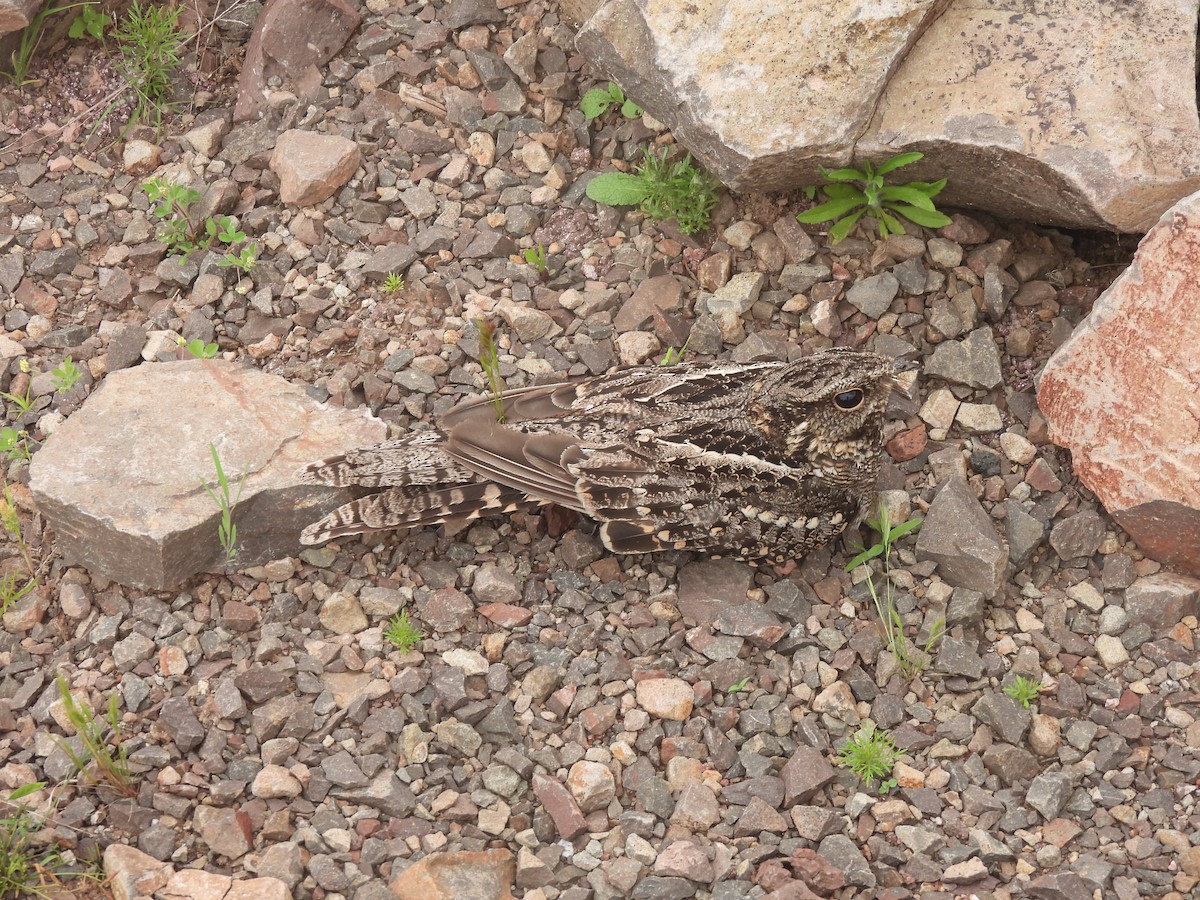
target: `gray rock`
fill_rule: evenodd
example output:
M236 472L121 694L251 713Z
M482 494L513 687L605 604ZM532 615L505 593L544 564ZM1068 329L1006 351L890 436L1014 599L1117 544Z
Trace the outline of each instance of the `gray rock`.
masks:
M206 735L206 731L192 710L187 698L177 697L170 697L163 702L158 718L158 724L169 736L183 753L188 753L202 744Z
M868 863L856 844L844 834L834 834L823 839L818 846L818 852L825 860L844 874L847 884L870 889L876 886L876 878Z
M779 277L780 286L784 289L796 293L805 293L817 283L831 277L831 269L827 265L820 263L797 263L785 266Z
M1051 530L1049 540L1051 546L1061 559L1068 560L1095 555L1104 537L1105 527L1103 520L1095 510L1086 509L1056 523Z
M999 738L1007 743L1016 745L1020 743L1031 723L1032 715L1029 710L1023 708L1007 695L999 692L986 692L974 704L971 709L973 715L990 727Z
M954 675L960 675L973 679L979 678L983 674L984 664L973 643L953 636L947 636L941 641L935 664L936 671Z
M846 300L871 319L877 319L888 310L900 287L897 277L890 270L858 281L846 293Z
M736 274L724 285L718 289L708 301L708 312L714 316L724 312L731 312L742 315L749 311L757 300L766 282L766 277L762 273L751 272Z
M1125 590L1125 610L1131 621L1144 623L1157 632L1167 631L1187 616L1200 616L1200 580L1167 572L1160 572L1137 580Z
M938 377L950 382L988 390L997 387L1002 381L1001 361L1000 352L990 328L985 327L974 330L963 341L947 341L938 345L923 367L925 375Z
M217 360L193 360L133 367L107 375L105 388L93 394L32 460L30 485L40 509L55 530L59 547L68 560L124 584L162 590L225 560L216 534L220 511L200 485L202 479L216 481L209 445L214 443L231 482L245 474L244 488L233 518L238 527L238 565L262 564L296 551L301 528L352 496L347 490L299 483L297 474L303 464L385 438L384 425L351 411L320 406L301 388L271 374Z
M996 534L991 518L983 509L967 481L954 475L938 491L919 532L916 548L918 558L936 562L943 578L952 585L978 591L988 598L994 598L1000 593L1008 560L1008 551Z
M1066 804L1074 790L1073 780L1063 772L1047 772L1034 778L1025 796L1025 802L1034 808L1048 821L1057 817Z
M798 746L780 773L784 784L784 806L791 806L797 802L806 803L825 785L832 781L837 774L821 751L809 746Z
M1044 523L1027 513L1017 500L1005 500L1006 515L1005 520L1006 538L1008 542L1011 561L1015 567L1020 568L1026 564L1044 540L1046 531Z

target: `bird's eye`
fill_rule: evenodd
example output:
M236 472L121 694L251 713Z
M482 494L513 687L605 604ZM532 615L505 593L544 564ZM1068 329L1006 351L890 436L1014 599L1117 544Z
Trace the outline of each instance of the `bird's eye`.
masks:
M844 411L851 411L856 409L864 403L865 395L865 391L859 387L838 393L834 396L833 401L837 408Z

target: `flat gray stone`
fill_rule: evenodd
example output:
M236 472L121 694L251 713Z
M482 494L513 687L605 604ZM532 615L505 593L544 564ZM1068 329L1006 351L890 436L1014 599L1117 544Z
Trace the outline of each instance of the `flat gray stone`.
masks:
M924 366L924 375L939 377L950 382L988 390L996 387L1002 382L1001 359L999 350L990 327L982 327L971 332L963 341L947 341L938 345Z
M979 502L967 481L959 476L952 476L938 491L919 532L916 548L917 558L937 562L940 574L951 586L968 588L979 592L988 598L994 598L1000 593L1008 560L1008 550L997 535L991 519Z
M385 439L385 425L355 412L319 405L302 389L274 375L219 360L190 360L138 366L109 374L104 383L31 460L30 485L37 505L55 531L59 548L68 561L124 584L155 590L169 589L197 572L222 567L226 561L216 533L221 513L200 482L216 480L209 445L214 443L229 479L246 478L236 511L238 566L253 566L298 553L300 529L352 497L347 490L299 483L297 473L307 462Z

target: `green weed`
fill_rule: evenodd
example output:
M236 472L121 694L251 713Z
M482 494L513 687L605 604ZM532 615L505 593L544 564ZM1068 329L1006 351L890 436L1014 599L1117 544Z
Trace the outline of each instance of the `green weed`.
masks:
M408 653L423 639L423 635L419 629L410 622L407 611L403 610L390 619L384 632L384 637L402 653Z
M17 545L28 570L30 584L37 584L37 568L33 562L31 554L23 535L18 514L10 487L6 482L3 487L3 499L0 499L0 525L9 536ZM22 596L28 590L26 589L21 592Z
M613 206L638 205L643 213L656 222L675 218L683 234L694 234L708 227L711 212L718 202L716 181L693 164L689 155L673 163L667 161L670 150L666 147L659 156L646 148L643 163L635 167L635 174L615 172L601 174L589 182L586 189L587 196L596 202Z
M5 453L10 460L20 459L31 460L31 451L29 445L29 437L26 431L9 426L0 428L0 453Z
M385 278L382 285L382 292L390 294L395 294L400 292L404 289L405 283L403 276L395 272L389 272Z
M138 122L154 121L156 129L161 130L163 114L170 111L169 93L171 77L180 65L185 38L179 29L178 21L182 7L177 5L152 3L144 5L138 0L134 0L125 17L112 33L120 55L118 69L135 95L135 109L125 129Z
M215 342L207 343L199 339L195 339L185 342L183 338L179 338L178 341L179 346L184 348L193 358L202 359L210 359L215 357L219 350L218 346Z
M7 898L40 897L47 898L54 895L49 891L59 883L53 872L64 861L57 847L37 846L33 837L43 826L34 817L26 805L18 801L46 787L46 782L33 782L16 789L2 801L5 810L14 809L0 819L0 897Z
M1004 693L1018 703L1025 709L1029 709L1032 702L1038 698L1043 688L1042 682L1017 674L1013 679L1004 689Z
M188 208L202 197L200 191L155 177L144 183L142 187L153 204L152 213L162 221L158 237L168 247L168 253L185 256L194 251L211 247L215 244L222 245L228 250L217 263L218 267L239 269L239 273L251 271L256 261L258 248L256 242L248 242L246 235L232 216L211 217L194 223ZM239 244L243 245L238 252L232 252Z
M70 26L68 36L73 40L81 40L87 37L103 42L105 31L111 26L111 19L108 13L93 8L95 4L89 3L84 5Z
M874 604L887 648L894 656L901 672L906 677L912 677L924 668L925 658L912 654L904 634L904 624L895 603L894 588L890 576L891 555L894 545L901 537L917 530L922 523L922 519L912 519L892 528L886 511L881 506L876 519L867 521L881 535L879 542L863 550L850 560L844 569L849 572L877 557L882 557L884 586L882 595L877 588L873 573L867 578L867 585ZM927 655L945 632L944 622L938 621L923 651Z
M885 794L897 785L895 779L889 777L896 763L903 754L896 746L893 739L885 730L877 729L873 723L867 722L838 751L838 762L852 771L864 783L878 782L879 794Z
M549 274L548 260L545 248L543 244L539 242L536 247L527 248L523 252L522 256L526 263L536 269L544 280Z
M60 746L76 768L80 777L86 779L89 784L103 785L121 797L137 797L138 789L132 782L125 750L122 743L120 719L117 703L117 692L110 694L105 718L99 717L88 705L77 702L65 677L59 673L57 683L67 718L83 745L83 751L76 751L68 741L59 741Z
M475 321L480 337L480 362L487 377L498 422L503 424L505 420L503 399L504 385L500 369L497 346L495 340L496 327L494 323L480 319Z
M202 480L201 484L222 513L218 528L218 535L221 547L224 551L227 564L233 564L236 560L238 553L236 546L237 540L237 527L233 520L233 514L241 495L245 479L244 475L239 479L236 492L233 492L214 444L210 444L210 450L217 477L217 491L210 484Z
M634 119L640 117L643 113L642 108L626 97L622 89L615 82L610 82L606 88L594 88L586 92L581 101L581 109L586 121L590 122L602 115L614 106L619 108L622 115L628 119Z
M32 590L36 585L36 580L31 578L27 580L13 573L9 573L0 578L0 617L7 613L11 607Z
M690 335L681 347L677 349L672 346L668 348L663 358L658 365L662 366L667 366L676 364L682 361L683 356L690 342Z
M729 686L727 693L732 694L745 691L753 680L753 676L749 675Z
M826 202L797 215L798 222L811 224L838 219L828 233L835 244L845 238L863 215L878 220L880 236L886 238L892 234L905 234L905 229L893 213L921 226L935 228L950 224L951 220L935 208L932 199L946 186L946 178L935 182L912 182L902 185L886 185L883 177L896 169L921 159L922 152L898 154L876 168L867 160L862 169L844 168L833 170L821 169L821 173L830 183L821 188L827 198ZM816 187L806 189L810 199L815 195Z
M51 375L51 381L57 393L64 394L70 391L81 377L81 371L73 361L70 355L67 355L59 367L52 370Z

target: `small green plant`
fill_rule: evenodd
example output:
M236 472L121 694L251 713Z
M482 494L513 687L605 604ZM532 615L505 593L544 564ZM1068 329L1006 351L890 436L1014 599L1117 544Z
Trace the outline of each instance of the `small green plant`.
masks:
M749 675L730 686L727 692L731 694L738 693L746 690L753 679L753 676Z
M36 585L36 581L32 579L25 579L13 573L9 573L0 578L0 617L7 613L11 607L32 590Z
M77 702L65 677L59 673L57 684L67 718L83 746L83 751L78 751L67 741L59 741L60 746L70 759L80 776L92 784L103 784L120 796L135 797L139 793L132 781L125 750L122 743L120 719L115 691L110 695L105 718L98 716L88 705Z
M137 122L153 121L157 129L161 130L163 114L170 111L169 93L171 77L181 64L181 54L186 40L177 23L183 6L166 3L149 3L144 5L138 0L134 0L125 17L112 33L120 55L117 67L134 94L135 107L125 130Z
M867 585L875 607L887 648L894 656L901 672L906 677L911 677L923 669L925 662L923 657L913 655L904 634L904 623L896 607L893 584L890 575L891 557L894 544L902 537L918 529L924 520L911 519L895 527L891 526L887 512L881 506L875 519L867 521L881 535L879 542L863 550L850 560L844 569L849 572L877 557L882 557L884 585L882 595L877 588L873 574L867 578ZM924 647L924 654L928 654L945 632L944 622L939 619Z
M7 898L39 897L48 898L56 895L50 891L59 883L53 872L63 861L60 852L55 846L35 846L34 835L42 826L20 800L47 787L45 782L32 782L14 790L2 803L6 813L0 820L0 897Z
M78 381L81 376L80 368L73 362L71 355L67 355L59 367L52 370L51 375L51 381L57 393L64 394L70 391Z
M22 459L29 460L31 456L28 434L23 430L8 426L0 428L0 453L5 453L9 459Z
M627 99L622 89L615 82L610 82L606 88L593 88L585 93L581 102L581 109L586 121L590 122L602 115L614 106L619 107L621 114L628 119L634 119L639 117L643 114L643 110L631 100Z
M1013 679L1004 689L1004 693L1018 703L1025 709L1029 709L1032 702L1038 698L1043 688L1041 681L1016 674Z
M683 356L690 342L690 334L682 346L677 349L673 346L668 347L667 351L659 364L661 366L667 366L676 364L682 361Z
M236 546L237 538L237 527L233 520L233 513L240 499L245 479L244 475L239 479L236 492L233 492L214 444L210 444L210 450L217 477L217 491L208 483L201 480L201 484L221 512L221 517L218 527L218 535L221 547L224 551L227 564L235 563L238 553Z
M384 632L384 637L402 653L409 653L423 638L421 631L410 621L406 610L402 610L390 619Z
M503 424L505 420L503 399L504 385L501 373L495 336L496 327L494 323L480 319L475 321L480 337L480 362L487 377L498 422Z
M668 162L669 148L657 155L646 148L643 163L635 167L635 174L612 172L599 175L589 182L586 189L587 196L597 202L612 206L639 205L641 211L654 221L676 219L683 234L695 234L708 226L711 212L718 202L716 181L693 165L690 154L675 162Z
M242 273L249 273L255 264L257 252L257 245L251 241L236 254L229 252L217 263L218 267L235 267Z
M382 292L389 294L395 294L400 292L404 289L405 283L403 276L395 272L389 272L383 281Z
M3 498L0 502L0 525L9 536L17 545L27 568L30 586L37 583L37 569L34 564L27 544L24 538L10 486L5 482L3 490ZM27 592L27 588L21 591L21 595Z
M838 220L828 233L834 243L842 241L863 215L878 220L880 237L885 238L892 234L904 234L905 230L896 215L922 226L933 228L949 225L951 220L935 208L932 200L946 185L946 178L933 182L912 182L902 185L886 185L884 176L923 157L923 153L911 152L894 156L877 168L867 160L862 169L844 168L833 170L821 169L821 173L830 183L822 188L827 201L798 215L797 221L810 224L833 220ZM816 187L806 190L810 199L815 195Z
M182 347L194 358L201 359L210 359L215 357L219 350L218 345L214 342L206 343L200 339L195 339L185 342L183 338L178 338L178 345Z
M543 244L539 242L536 247L528 248L524 250L522 255L526 263L536 269L543 278L547 277L549 273L548 260L545 248Z
M172 183L161 177L155 177L144 183L142 187L153 204L153 214L163 220L159 236L171 254L185 255L199 248L199 233L189 217L188 207L202 197L200 192L186 186Z
M102 10L96 10L93 3L89 3L82 6L80 12L72 22L67 35L73 40L81 40L88 36L103 43L104 34L111 24L111 17Z
M17 46L10 54L9 66L12 72L0 71L2 75L18 86L29 84L36 80L28 77L31 62L44 34L46 20L51 16L77 7L90 5L93 0L83 3L76 3L58 6L46 5L40 10L21 32Z
M867 722L847 740L838 753L838 762L852 771L864 783L878 782L879 794L884 795L897 785L895 779L890 777L895 764L903 754L896 746L892 737L885 730L877 729L873 723Z
M32 409L34 400L31 395L31 384L27 383L24 393L21 396L14 393L0 393L0 397L16 405L21 415L28 412ZM30 373L31 367L27 359L20 359L19 366L20 371L26 374Z

